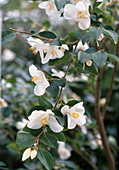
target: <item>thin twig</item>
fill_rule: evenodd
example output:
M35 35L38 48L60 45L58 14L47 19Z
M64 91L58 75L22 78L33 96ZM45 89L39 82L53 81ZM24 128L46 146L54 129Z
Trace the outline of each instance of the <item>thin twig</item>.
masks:
M40 39L45 40L49 42L51 42L55 40L56 39L49 39L41 36L35 35L37 34L28 33L30 32L16 30L12 28L7 28L10 30L14 32L17 32L23 34L27 34L35 37Z
M102 113L103 118L104 118L106 111L106 109L109 103L112 92L114 84L115 76L116 78L117 68L117 62L115 62L115 65L112 77L110 87L107 94L106 99L106 101L103 108Z
M78 149L73 147L73 150L85 160L94 170L98 170L98 169L91 159L88 157L87 156L83 151L78 150Z
M111 152L110 149L109 145L107 141L107 137L104 125L103 119L100 111L100 107L99 102L101 95L101 87L102 75L104 68L104 67L101 69L99 69L99 74L97 78L96 86L95 91L95 112L98 125L100 134L101 135L101 139L103 144L105 154L107 161L109 169L110 170L115 170L115 163Z

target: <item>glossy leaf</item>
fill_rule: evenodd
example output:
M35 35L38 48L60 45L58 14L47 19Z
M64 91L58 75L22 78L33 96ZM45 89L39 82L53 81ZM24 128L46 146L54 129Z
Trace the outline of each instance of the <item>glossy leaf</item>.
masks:
M57 142L57 138L53 135L47 132L48 133L43 133L40 138L40 142L41 142L46 145L52 148L56 148Z
M2 31L2 44L5 44L15 39L16 35L13 31L12 31L6 30L8 31Z
M23 147L30 147L34 145L35 141L35 137L30 134L25 132L22 132L17 134L16 144L17 144Z
M53 164L54 166L54 161L52 156L49 152L42 148L41 147L38 151L38 158L43 165L44 165L47 170L52 170Z
M92 54L92 58L95 63L98 67L102 67L106 61L107 59L107 54L105 51L104 53L100 51L97 52Z
M50 31L42 31L44 32L40 32L39 35L46 38L50 39L54 39L58 36L56 34Z
M52 105L49 101L44 98L44 96L40 96L39 98L39 102L40 106L44 107L46 109L52 109L53 106Z
M115 44L117 44L118 40L118 35L115 31L111 30L105 30L107 29L103 30L109 35L111 36Z

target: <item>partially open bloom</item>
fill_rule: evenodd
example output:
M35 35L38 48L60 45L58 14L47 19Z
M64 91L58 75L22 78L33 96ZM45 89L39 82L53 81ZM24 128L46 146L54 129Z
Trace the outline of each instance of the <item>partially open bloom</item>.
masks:
M40 3L38 7L42 9L45 9L46 10L46 14L49 16L53 18L57 18L60 17L61 13L62 12L58 11L55 5L54 0L48 0L50 1L45 1L41 3Z
M71 151L67 148L66 149L65 142L58 142L58 153L60 158L64 160L68 159L71 155Z
M78 22L78 25L80 29L84 30L90 27L90 17L88 9L89 6L85 5L85 4L82 0L80 3L79 1L76 5L70 4L66 4L64 8L64 18L68 20L74 20Z
M83 102L81 102L79 103L74 105L73 107L69 108L69 106L67 105L63 106L61 110L61 111L63 115L67 115L68 125L68 129L72 129L76 127L76 125L82 126L83 125L86 123L86 118L84 114L85 110L85 108L83 106Z
M43 72L37 69L37 67L33 65L32 64L29 68L29 72L32 77L32 80L36 85L34 89L34 91L35 95L40 96L44 94L46 90L46 88L50 85L45 76Z
M63 71L59 71L59 73L57 70L53 69L51 71L53 72L52 76L56 76L60 78L63 78L65 74ZM74 81L74 78L72 73L71 75L67 75L66 78L66 80L70 82Z
M58 122L55 117L54 113L49 109L45 111L41 110L38 111L36 110L35 109L29 117L28 116L29 122L27 125L29 128L34 129L38 129L42 127L43 126L44 126L48 125L52 131L55 131L53 132L58 133L62 131L63 129L63 128Z
M36 149L28 148L24 151L22 158L22 161L24 161L30 157L32 158L30 159L34 159L37 155L37 150Z

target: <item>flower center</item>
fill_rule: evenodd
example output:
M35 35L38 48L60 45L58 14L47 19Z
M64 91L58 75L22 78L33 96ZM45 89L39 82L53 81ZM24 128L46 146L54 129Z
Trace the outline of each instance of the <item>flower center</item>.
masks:
M44 119L43 117L40 121L40 123L43 125L41 126L45 126L48 121L46 117Z
M34 55L38 54L37 53L37 52L36 48L31 47L29 50L32 50Z
M72 115L74 119L78 118L79 116L79 114L75 112L73 112Z
M52 58L53 57L56 55L58 58L58 54L56 50L55 50L51 51Z
M37 77L39 76L35 76L30 80L34 81L41 80Z
M47 7L49 8L49 12L50 11L54 9L54 2L51 2L47 4Z
M85 15L85 12L81 11L77 11L77 20L81 18Z

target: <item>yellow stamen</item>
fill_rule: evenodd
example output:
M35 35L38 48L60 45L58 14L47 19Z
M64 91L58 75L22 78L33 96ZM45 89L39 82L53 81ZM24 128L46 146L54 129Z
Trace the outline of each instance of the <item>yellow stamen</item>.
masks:
M32 79L32 81L36 81L39 80L38 76L34 76Z
M41 126L45 126L47 122L48 122L46 116L44 119L43 117L40 121L40 123L43 125Z
M49 11L53 10L54 8L54 2L51 2L47 4L47 7L49 7Z
M73 112L72 115L74 118L78 118L79 117L79 113Z
M58 57L58 55L57 51L53 50L51 53L53 58L55 55Z
M77 11L77 21L78 19L83 17L84 14L85 16L85 12L81 11Z
M32 50L34 55L38 54L37 53L37 52L36 48L32 47L28 49L31 50Z

